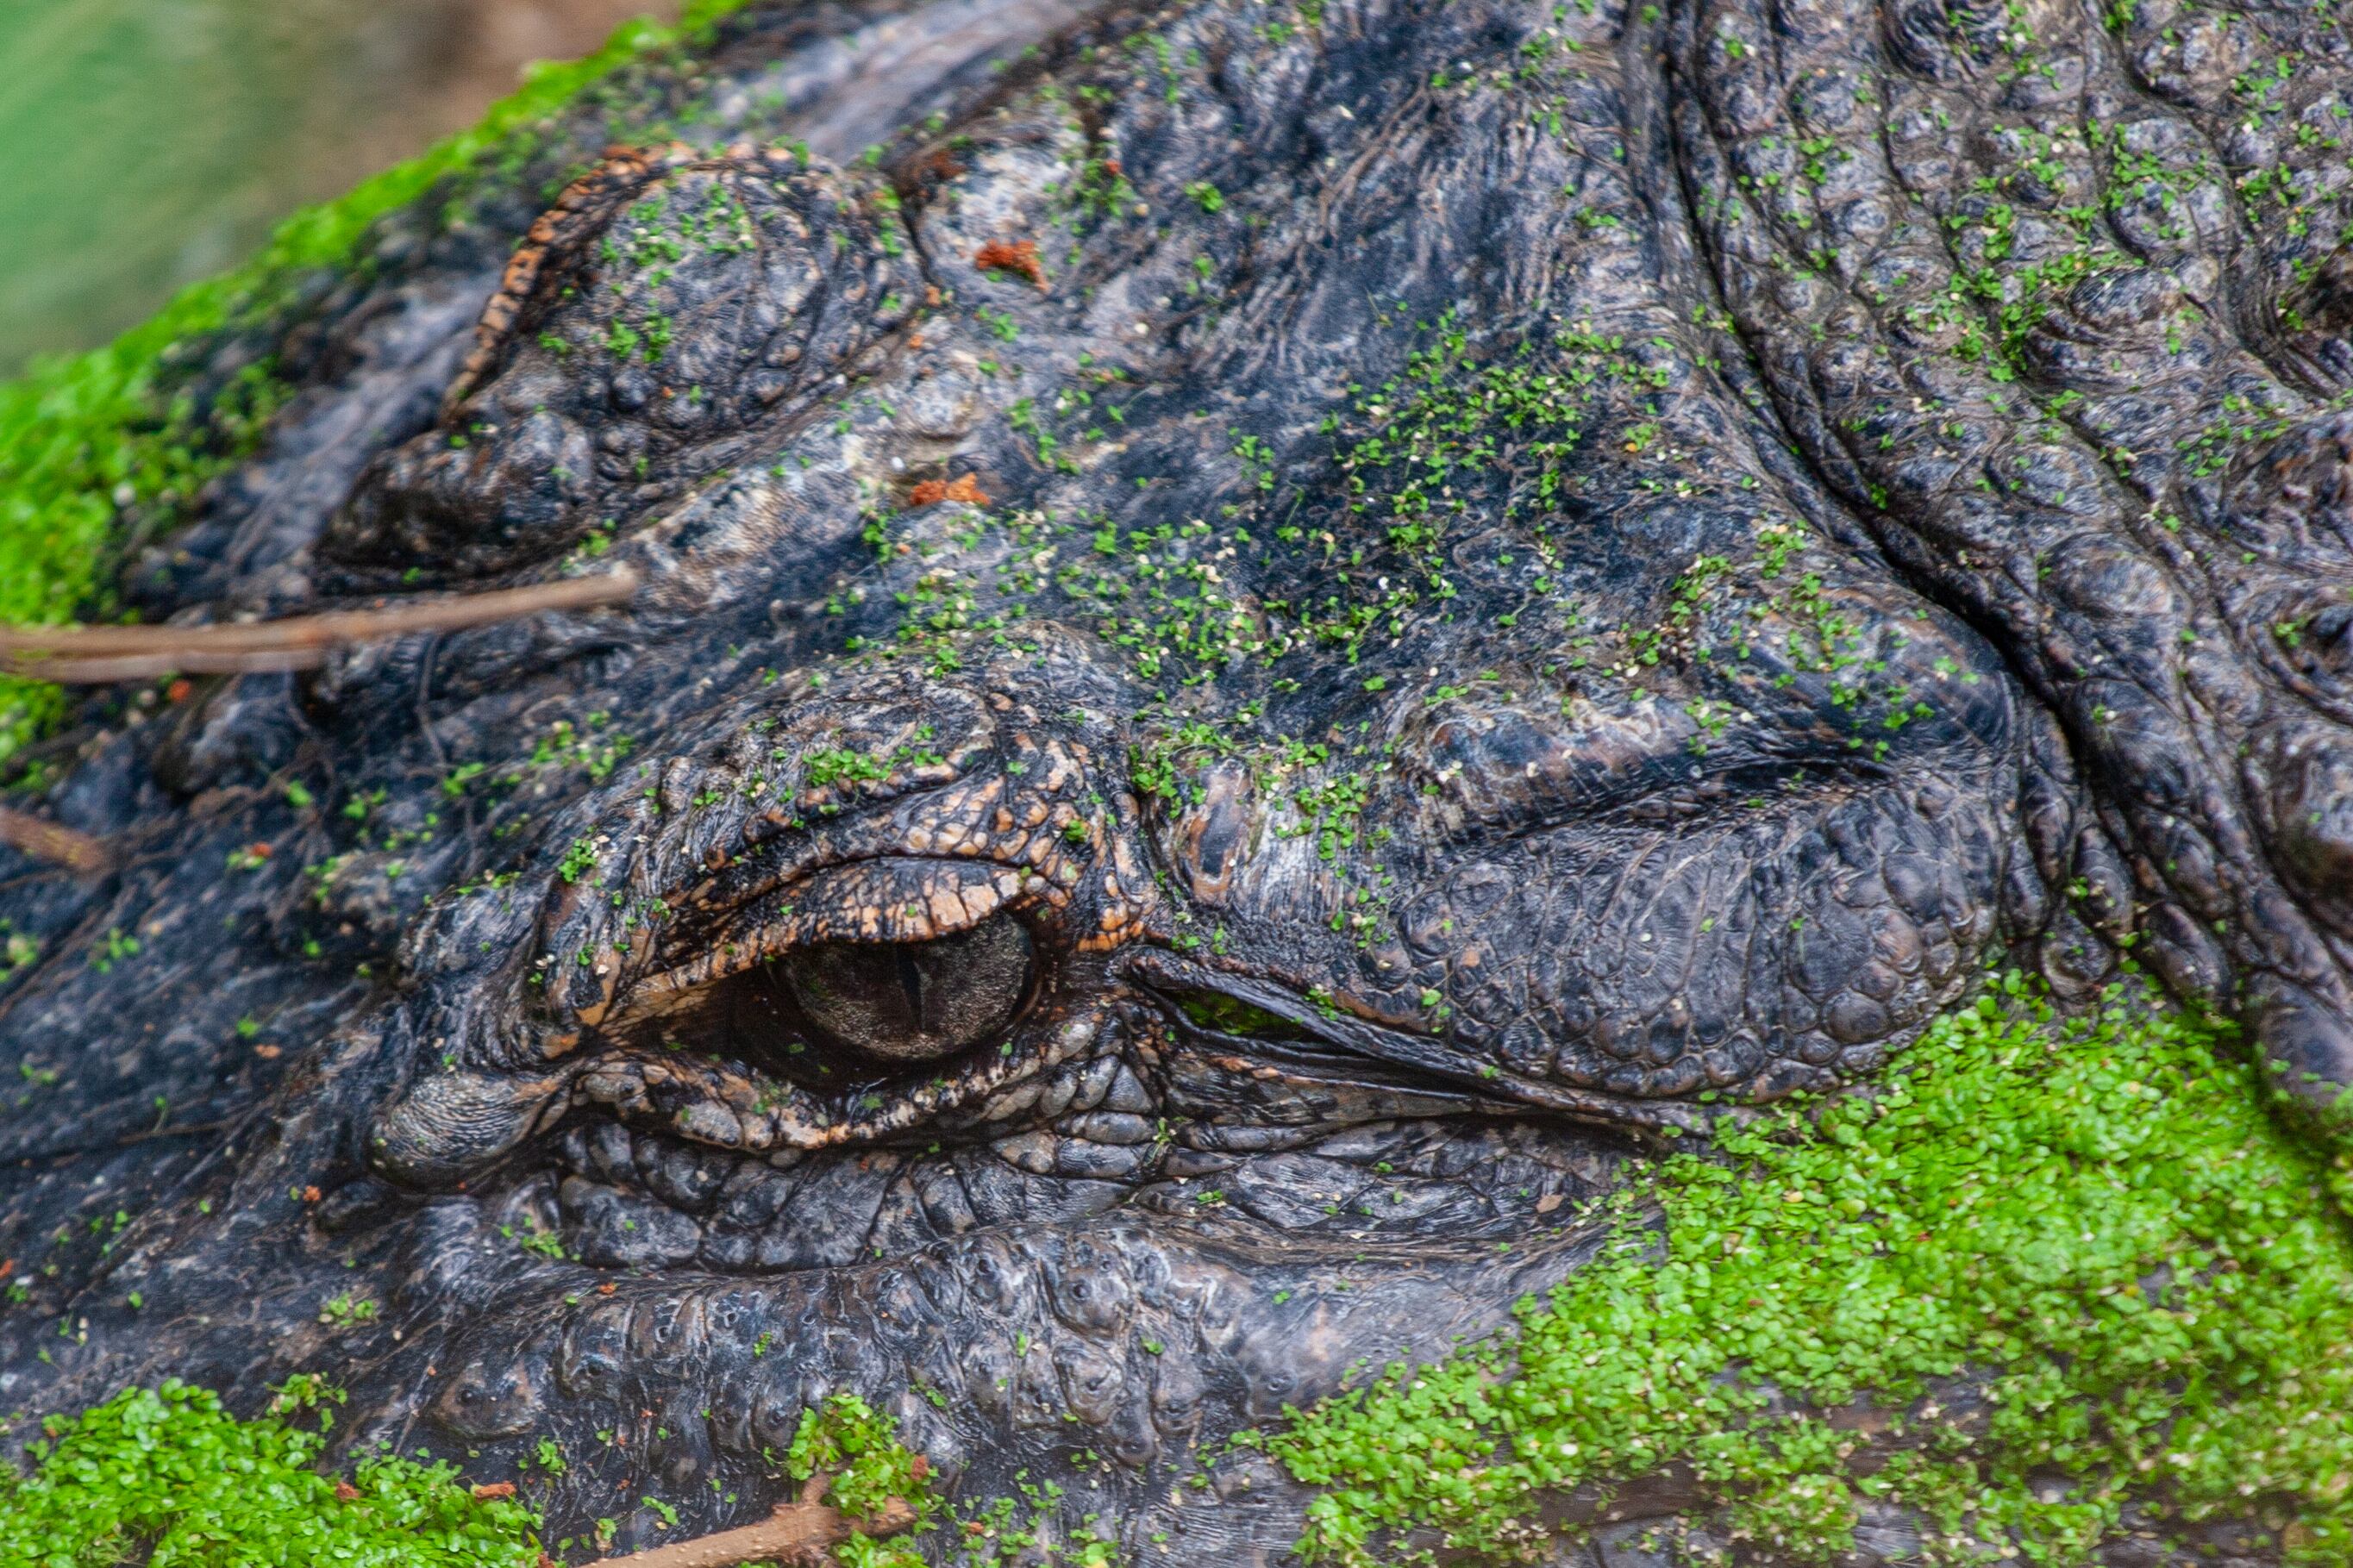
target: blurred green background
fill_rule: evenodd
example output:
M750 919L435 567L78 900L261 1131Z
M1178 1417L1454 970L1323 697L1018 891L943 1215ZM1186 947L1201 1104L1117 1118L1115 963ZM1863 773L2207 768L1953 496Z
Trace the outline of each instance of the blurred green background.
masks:
M629 16L676 16L678 0L0 0L0 376L16 373L30 354L90 347L152 312L180 285L235 265L296 206L331 195L475 120L491 101L512 89L529 60L584 55Z

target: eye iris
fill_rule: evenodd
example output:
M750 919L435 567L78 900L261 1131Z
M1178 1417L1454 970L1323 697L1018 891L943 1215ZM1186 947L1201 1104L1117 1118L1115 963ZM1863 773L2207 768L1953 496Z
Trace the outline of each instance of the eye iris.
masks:
M843 1042L888 1061L928 1061L965 1050L1002 1030L1017 1015L1028 988L1032 943L1019 921L1000 917L954 935L921 943L832 943L787 953L776 965L795 1001L810 1019Z

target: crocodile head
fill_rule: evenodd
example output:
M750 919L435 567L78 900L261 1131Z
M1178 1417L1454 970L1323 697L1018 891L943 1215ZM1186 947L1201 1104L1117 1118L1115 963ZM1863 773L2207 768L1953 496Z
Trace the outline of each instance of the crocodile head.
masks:
M149 595L264 608L632 565L647 584L632 605L354 650L316 676L215 682L161 719L94 722L56 809L142 847L103 888L21 876L7 897L46 946L0 1005L0 1038L66 1084L13 1130L19 1236L123 1208L106 1255L73 1258L0 1351L11 1401L58 1405L164 1371L242 1389L327 1363L354 1394L353 1438L460 1452L488 1474L556 1439L572 1463L536 1487L557 1535L615 1516L621 1545L738 1523L786 1493L773 1463L814 1401L857 1391L976 1494L1048 1474L1134 1547L1271 1557L1296 1531L1298 1491L1247 1453L1207 1459L1203 1443L1339 1387L1354 1367L1444 1353L1592 1253L1602 1202L1728 1109L1868 1079L1992 962L2027 962L2065 998L2094 995L2127 949L2179 990L2242 1008L2294 1115L2327 1138L2347 1081L2348 511L2346 320L2316 283L2300 337L2242 321L2217 261L2300 276L2296 246L2263 228L2137 241L2135 195L2078 132L2039 130L2053 215L2084 188L2116 195L2093 259L1989 312L1974 268L2061 242L1971 188L2010 174L2003 117L2062 121L2125 72L2089 35L2067 105L1984 106L1998 64L1958 13L1820 9L1764 54L1740 5L1562 11L1364 3L1296 28L1217 3L1080 19L969 5L816 20L754 14L638 90L715 134L608 155L533 224L427 239L423 214L387 226L377 270L318 304L284 351L301 388L264 449L136 579ZM2145 114L2150 140L2200 124L2194 96ZM554 140L577 152L604 124L586 109Z

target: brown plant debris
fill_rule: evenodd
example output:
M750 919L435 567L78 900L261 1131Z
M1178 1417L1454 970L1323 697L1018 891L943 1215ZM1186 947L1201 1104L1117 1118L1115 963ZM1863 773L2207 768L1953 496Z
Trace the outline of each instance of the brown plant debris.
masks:
M920 481L913 486L909 498L910 508L919 508L944 500L959 501L984 508L989 505L989 498L978 488L976 473L970 472L948 480L935 479Z
M1026 279L1042 291L1048 288L1048 282L1036 242L1024 239L1016 241L992 240L983 244L974 256L974 265L983 271L1001 271Z
M54 823L7 807L0 807L0 842L26 855L86 874L99 874L112 865L112 856L101 840Z
M915 1521L914 1509L894 1498L877 1518L851 1519L819 1500L832 1478L819 1474L807 1482L797 1501L777 1505L770 1518L743 1527L587 1564L587 1568L733 1568L744 1563L768 1561L789 1564L822 1563L830 1550L858 1532L879 1538L903 1531Z
M639 585L635 574L624 569L602 574L369 610L343 610L264 622L208 626L0 626L0 672L65 683L100 684L178 673L246 673L316 668L340 647L417 632L454 630L547 611L576 609L627 601Z

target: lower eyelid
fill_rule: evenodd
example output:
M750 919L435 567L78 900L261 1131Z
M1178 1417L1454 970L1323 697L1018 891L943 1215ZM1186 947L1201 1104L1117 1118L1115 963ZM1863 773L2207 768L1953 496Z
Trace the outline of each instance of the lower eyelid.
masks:
M948 1064L934 1064L893 1084L847 1084L830 1092L788 1083L765 1085L691 1051L670 1052L638 1043L614 1041L611 1052L587 1067L573 1083L574 1104L597 1107L640 1131L664 1132L704 1146L758 1155L861 1143L907 1134L944 1115L968 1118L977 1110L1067 1059L1083 1042L1057 1037L1042 1042L1039 1051L1005 1054L984 1045Z

